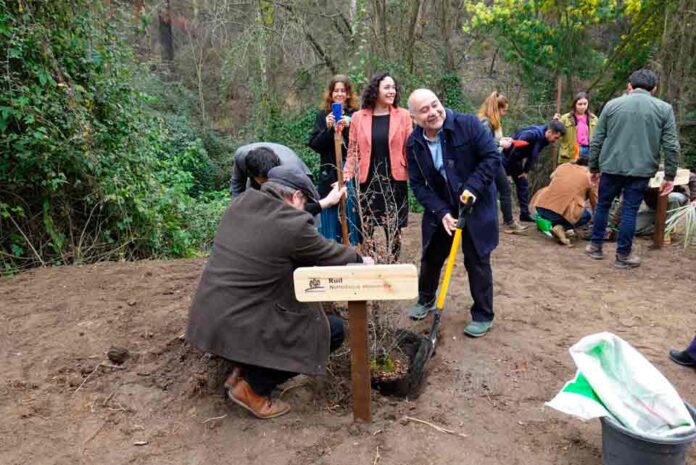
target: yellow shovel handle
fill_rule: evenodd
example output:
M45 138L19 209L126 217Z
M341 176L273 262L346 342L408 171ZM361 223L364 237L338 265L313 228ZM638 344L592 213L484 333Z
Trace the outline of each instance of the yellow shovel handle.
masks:
M461 242L462 228L457 228L454 233L454 237L446 265L445 274L438 297L436 305L438 310L442 310L444 307L446 296L451 278L457 254Z

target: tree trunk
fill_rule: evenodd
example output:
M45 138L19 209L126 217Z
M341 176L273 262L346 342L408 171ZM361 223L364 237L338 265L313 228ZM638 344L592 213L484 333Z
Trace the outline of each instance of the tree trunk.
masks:
M171 19L172 18L170 0L166 0L166 2L163 9L159 11L159 29L160 43L162 48L161 53L162 60L165 62L172 62L174 59L174 50L173 35Z
M555 113L560 115L561 111L562 87L562 76L559 71L557 78L556 86L557 86L556 90ZM559 160L560 144L556 143L552 148L553 160L552 166L554 171L558 165Z
M415 45L416 39L420 34L423 19L422 18L424 11L424 6L425 0L414 0L412 6L405 51L406 62L407 68L410 73L414 73L414 67Z
M381 53L384 59L388 59L389 51L387 37L386 0L372 0L373 20L373 30L375 39L372 44L373 50L376 53Z
M352 33L355 34L355 23L357 19L357 6L358 0L351 0L350 3L350 14L349 18L351 26Z
M457 68L454 52L451 42L451 38L453 31L454 18L455 16L450 10L450 0L440 0L440 22L441 36L443 41L444 55L444 68L445 72L455 72Z

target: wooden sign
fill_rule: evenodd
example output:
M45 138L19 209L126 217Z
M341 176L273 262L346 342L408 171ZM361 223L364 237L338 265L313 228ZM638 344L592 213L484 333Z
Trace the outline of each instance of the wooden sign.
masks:
M368 265L311 267L297 268L294 273L295 296L299 302L313 302L348 301L348 318L350 330L351 368L353 407L353 421L371 422L371 388L368 343L368 321L367 300L403 300L415 298L418 292L418 280L416 267L411 264L396 264L394 265Z
M655 220L654 245L655 248L661 248L664 242L665 225L667 216L668 196L662 196L658 195L657 200ZM687 169L678 169L674 181L674 186L686 185L689 183L690 175L690 171ZM664 179L664 171L658 171L654 177L649 180L649 188L654 189L659 189Z
M407 300L417 297L417 286L418 278L416 266L412 264L395 264L393 265L365 265L314 267L305 267L296 269L294 273L295 296L299 302L356 301L381 300Z
M687 169L678 169L675 177L674 184L675 186L688 184L690 175L690 171ZM658 171L654 177L650 179L649 184L649 188L660 188L661 184L664 179L664 171Z

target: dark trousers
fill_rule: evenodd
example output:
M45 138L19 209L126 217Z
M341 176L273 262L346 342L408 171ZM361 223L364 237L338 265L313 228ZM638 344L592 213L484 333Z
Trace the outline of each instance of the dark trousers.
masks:
M297 373L250 365L245 365L245 378L254 392L259 395L268 397L276 386L283 383L297 375ZM343 319L335 315L327 315L329 321L331 337L330 346L330 351L333 352L341 346L345 338L345 328Z
M617 175L603 173L600 179L598 197L591 239L592 243L601 246L604 240L610 210L613 200L623 194L623 199L616 251L618 255L627 256L631 254L632 244L635 233L637 212L649 183L649 178Z
M574 224L571 223L561 215L551 210L540 207L535 208L538 215L547 220L551 221L552 226L561 225L567 230L569 229L578 228L588 223L592 218L590 211L586 209L583 212L579 220Z
M465 227L462 233L462 249L464 256L464 262L468 277L471 295L474 302L471 310L472 320L485 322L492 321L494 316L493 307L493 280L490 262L490 254L479 258L468 231ZM453 238L446 233L443 226L439 225L428 241L423 247L419 280L419 303L429 304L435 301L436 294L442 268L449 254Z
M520 219L527 219L530 217L529 206L529 185L528 180L525 175L525 177L520 177L517 175L513 177L516 188L516 192L520 209Z
M500 201L500 207L503 217L504 224L509 224L513 222L512 201L512 195L510 183L505 169L501 166L495 177L495 182Z
M508 176L512 177L516 187L516 192L520 209L520 219L527 219L530 217L529 208L529 183L526 176L520 177L524 172L525 153L514 149L513 148L504 160L504 164L505 170Z
M695 337L687 348L686 351L693 359L696 359L696 337Z

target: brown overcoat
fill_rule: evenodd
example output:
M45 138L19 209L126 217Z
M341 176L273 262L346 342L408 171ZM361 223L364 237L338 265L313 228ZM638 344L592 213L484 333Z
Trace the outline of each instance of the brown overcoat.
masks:
M317 232L310 214L294 208L286 203L274 192L248 190L234 200L225 213L217 230L212 251L204 270L192 303L186 337L191 344L199 349L233 361L291 372L312 375L324 375L329 353L330 334L328 321L319 304L298 302L294 296L293 271L299 266L340 265L363 261L354 250L324 238Z
M531 202L532 208L541 207L550 210L562 216L572 224L578 223L585 207L585 201L589 200L593 209L597 199L597 193L592 184L587 167L570 163L564 163L558 167L551 177L551 184L537 192Z

